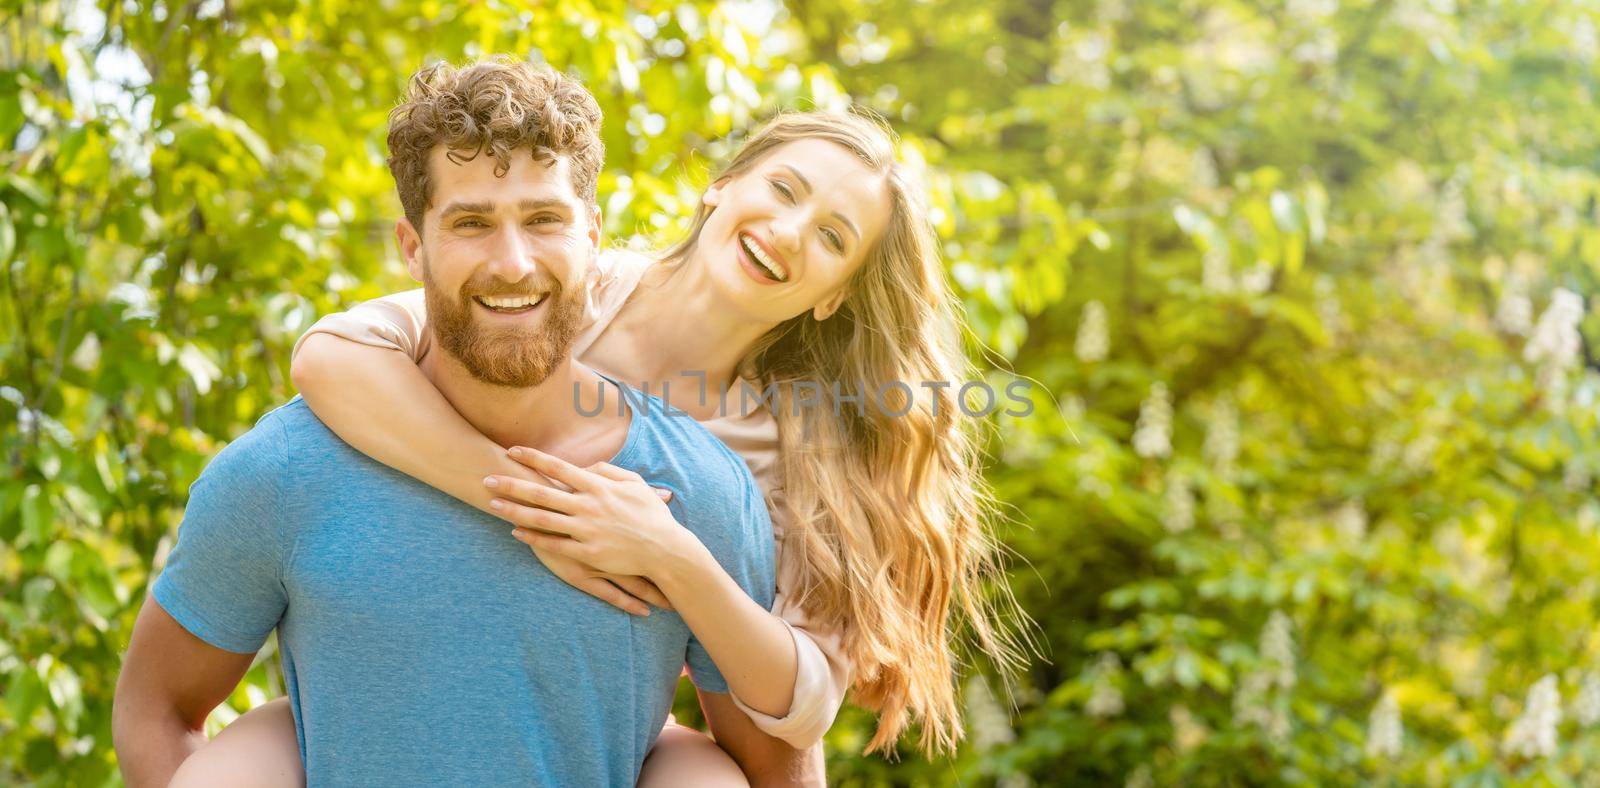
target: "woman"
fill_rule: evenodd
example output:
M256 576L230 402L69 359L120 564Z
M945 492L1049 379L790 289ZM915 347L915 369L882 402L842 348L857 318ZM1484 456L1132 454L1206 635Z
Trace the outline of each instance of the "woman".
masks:
M913 717L920 723L924 750L948 750L962 736L952 666L955 632L969 626L980 648L1002 666L1016 662L1015 643L980 588L996 567L974 425L959 412L952 388L920 384L966 380L954 299L947 287L925 206L895 156L887 127L860 116L822 113L782 114L753 134L705 192L686 238L654 259L608 252L573 354L598 371L658 392L669 384L671 405L689 412L745 459L768 499L778 543L778 594L771 613L754 604L717 569L687 585L697 592L668 599L651 580L671 559L662 548L688 531L644 510L589 518L585 543L524 529L518 532L553 572L575 586L635 614L647 614L646 602L676 609L728 679L735 701L761 729L801 749L815 745L834 719L847 687L880 718L867 751L889 750ZM526 468L456 414L414 365L428 349L420 294L390 296L325 319L304 338L293 365L294 380L317 415L346 441L376 459L521 527L549 528L548 481L605 471L577 469L535 452L519 451ZM705 736L669 725L646 761L640 782L704 781L733 765ZM282 753L294 740L285 704L269 704L235 723L234 746ZM746 407L742 388L777 391L777 407ZM559 505L570 517L582 519L567 496Z

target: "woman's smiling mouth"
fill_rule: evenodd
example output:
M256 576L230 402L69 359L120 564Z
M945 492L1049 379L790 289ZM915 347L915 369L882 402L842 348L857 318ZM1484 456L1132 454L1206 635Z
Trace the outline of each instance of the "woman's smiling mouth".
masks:
M780 257L757 238L747 233L738 233L737 242L743 254L743 262L751 264L765 279L775 282L786 282L790 278L787 266L783 264Z

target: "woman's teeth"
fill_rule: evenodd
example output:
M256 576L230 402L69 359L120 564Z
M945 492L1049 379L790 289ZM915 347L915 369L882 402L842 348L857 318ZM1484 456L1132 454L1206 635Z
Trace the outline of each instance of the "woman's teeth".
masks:
M779 281L786 281L786 275L770 257L766 255L762 249L741 235L739 241L747 253L763 267L767 270L772 277Z
M475 298L479 303L492 309L509 310L516 310L534 306L542 301L543 296L494 297L496 298L479 296Z

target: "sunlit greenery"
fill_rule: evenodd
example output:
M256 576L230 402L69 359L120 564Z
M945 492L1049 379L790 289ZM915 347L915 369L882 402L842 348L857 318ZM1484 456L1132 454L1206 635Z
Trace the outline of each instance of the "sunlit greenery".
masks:
M964 677L972 736L953 759L862 757L870 718L848 709L827 739L831 780L843 784L1575 783L1600 767L1600 504L1596 503L1600 322L1589 314L1600 285L1600 8L1545 0L1214 1L842 0L737 3L273 0L0 0L0 530L0 784L95 785L119 782L110 741L110 695L135 612L180 520L188 486L219 448L291 395L288 347L316 316L408 284L389 238L398 207L383 159L385 118L409 73L424 62L504 53L548 62L586 80L605 108L609 164L599 187L609 234L667 238L692 202L705 170L752 123L780 107L868 105L893 120L909 158L925 164L947 260L988 368L1035 379L1036 413L998 423L992 479L1012 509L1013 588L1034 617L1043 653L1008 692L995 676ZM281 691L270 652L213 720L218 725Z

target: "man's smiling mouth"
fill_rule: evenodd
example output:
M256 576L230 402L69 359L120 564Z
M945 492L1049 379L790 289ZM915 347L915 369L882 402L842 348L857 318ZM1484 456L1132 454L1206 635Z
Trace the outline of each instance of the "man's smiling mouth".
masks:
M537 295L509 296L490 297L486 296L474 296L473 300L492 312L511 314L529 311L538 306L545 300L548 294L539 294Z

